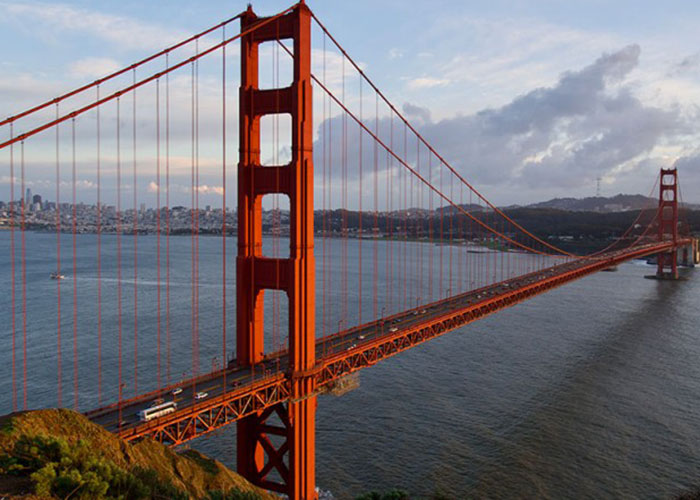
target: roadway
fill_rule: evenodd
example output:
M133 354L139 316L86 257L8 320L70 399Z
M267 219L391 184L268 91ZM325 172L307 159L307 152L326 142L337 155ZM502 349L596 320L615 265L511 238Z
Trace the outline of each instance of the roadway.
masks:
M356 351L361 352L366 345L383 338L393 336L456 310L463 310L490 301L514 291L590 265L603 260L623 258L631 250L627 249L607 253L596 258L579 259L523 275L438 301L319 339L316 344L317 361ZM142 424L137 414L161 400L177 402L178 413L194 405L227 393L233 395L246 393L253 384L288 368L287 352L283 351L267 356L264 361L252 367L241 368L234 366L156 391L93 411L85 414L94 422L113 432L121 434ZM636 254L643 253L645 248L653 249L658 243L635 246ZM195 397L197 393L207 393L200 400Z

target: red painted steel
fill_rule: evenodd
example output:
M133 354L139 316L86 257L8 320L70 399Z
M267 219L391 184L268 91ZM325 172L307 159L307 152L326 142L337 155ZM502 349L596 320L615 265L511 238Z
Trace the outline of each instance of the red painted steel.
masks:
M678 246L675 245L678 239L678 192L677 169L661 169L659 185L659 198L658 231L657 236L659 242L671 241L675 244L669 251L657 254L657 277L668 279L678 279L677 256Z
M323 80L311 74L311 27L314 16L303 1L272 17L258 18L251 8L239 15L242 32L228 38L224 28L232 19L114 74L1 122L10 126L10 137L0 148L10 147L10 174L14 184L13 144L22 144L22 188L24 192L24 141L50 127L56 128L56 239L57 269L60 273L61 228L59 124L72 121L73 354L74 404L78 404L76 242L76 171L75 120L90 109L97 108L97 180L100 185L100 108L112 100L116 106L116 214L118 402L85 414L129 441L148 436L168 445L178 445L237 421L238 470L253 483L296 499L315 499L315 414L318 394L337 385L344 377L403 351L554 288L634 258L658 255L658 277L677 279L677 250L692 248L694 261L700 260L696 240L687 239L678 222L680 193L676 169L661 169L658 212L647 229L630 244L641 213L622 238L601 251L584 257L574 256L526 231L483 197L432 148L385 97L319 22L324 38L328 37L342 53L342 99L332 94ZM312 82L329 96L323 106L324 124L330 137L334 106L342 113L341 154L342 258L338 283L343 318L337 328L348 320L348 174L354 158L348 161L348 117L359 130L359 209L372 194L363 192L368 173L363 158L363 138L373 139L373 231L379 232L378 167L380 148L386 152L387 175L386 196L387 213L398 210L397 222L385 221L388 272L386 306L378 314L377 239L373 243L372 321L326 336L326 303L322 304L324 337L315 338L315 277L314 242ZM222 235L222 359L227 358L226 326L226 44L241 39L240 148L238 171L238 253L236 263L236 365L199 376L199 58L218 50L222 51L222 181L224 185ZM160 124L160 78L165 78L165 205L170 206L170 72L189 66L192 72L191 258L193 379L170 385L170 215L166 210L165 304L166 382L161 387ZM137 124L136 89L151 82L156 86L157 200L157 390L138 396L138 319ZM122 151L120 109L123 96L132 93L133 254L134 398L123 399L122 346L122 224L121 199ZM262 255L262 198L268 194L289 196L289 258L274 258ZM285 165L261 165L261 117L273 114L278 132L279 114L291 115L291 161ZM422 239L424 229L407 215L414 205L423 207L425 193L432 213L434 195L441 204L438 221L428 220L428 240L451 244L446 249L440 244L437 289L433 290L433 247L429 247L428 287L429 303L423 305L423 246L409 245L409 238ZM267 41L284 50L293 58L293 81L287 88L259 89L259 46ZM211 398L183 401L175 412L147 422L122 419L122 413L129 414L185 385L193 389L199 384L213 385ZM512 269L510 252L486 252L469 260L459 256L453 269L455 225L462 226L474 238L495 249L522 249L536 256L520 269ZM272 353L265 353L263 308L266 289L286 292L289 301L288 347L279 346L277 298L273 304ZM15 203L12 183L11 206L13 409L17 408L15 342ZM326 236L332 186L332 147L323 130L323 231ZM17 137L12 133L14 121L53 104L57 107L55 118ZM21 202L24 407L26 403L26 347L25 200ZM345 58L359 73L359 117L354 115L345 96ZM96 101L60 115L58 103L95 86ZM134 72L131 84L101 98L99 84L129 70ZM363 121L363 79L375 93L374 126ZM135 67L164 55L166 68L137 82ZM61 405L61 280L57 282L58 400ZM170 66L169 51L194 41L195 55ZM221 42L199 52L199 36L222 28ZM362 237L358 238L359 263L357 321L362 323ZM101 399L101 293L98 283L98 394ZM390 138L384 136L379 125L379 99L388 107ZM403 121L402 155L394 147L394 116ZM98 187L98 279L101 275L100 192ZM415 135L415 162L408 160L408 130ZM324 262L323 291L333 288ZM464 209L463 188L469 189L469 209ZM547 256L557 258L560 264L547 268ZM470 291L470 284L485 282L493 283ZM395 265L393 235L399 239ZM360 236L369 219L359 219ZM459 182L459 201L455 197L454 182ZM403 311L393 314L395 304L403 304ZM433 155L441 170L433 173ZM421 172L422 152L428 155ZM292 40L292 50L280 40ZM480 208L472 210L472 195Z
M656 254L671 249L675 244L668 242L648 243L608 254L602 259L580 260L531 273L429 304L319 339L315 342L319 348L343 337L352 337L362 330L372 326L382 329L382 334L370 340L358 343L355 347L328 354L320 358L314 369L308 372L315 382L314 393L320 392L325 387L341 378L427 341L558 287L629 260ZM291 400L293 380L280 373L276 373L265 378L254 381L211 399L153 421L120 431L119 435L128 440L149 436L168 445L177 445L252 415L262 415L264 410ZM394 332L384 326L392 324L402 317L420 317L420 310L431 309L444 309L443 313L418 320L407 327ZM106 408L88 413L88 417L94 419L116 411L116 404ZM222 376L221 371L197 378L199 383ZM130 402L145 402L156 396L156 392L136 398ZM679 239L677 245L693 244L690 239ZM277 353L270 356L283 356L287 353ZM453 305L461 301L463 305L459 307ZM513 286L518 281L522 286Z
M315 499L315 411L314 378L309 374L315 364L315 263L313 249L313 137L311 75L310 9L301 2L289 13L255 30L265 20L256 16L250 6L241 18L241 32L250 31L241 38L240 157L238 178L237 337L238 366L254 366L262 361L264 354L263 321L264 289L277 289L287 292L289 306L289 402L277 404L273 411L260 411L243 418L238 425L238 469L241 474L255 484L287 494L292 499ZM287 194L290 201L290 255L288 259L267 258L262 255L262 195L270 193ZM293 39L294 77L289 88L260 90L258 83L259 47L262 42ZM287 166L263 167L260 160L260 118L264 115L289 113L292 123L292 160ZM278 447L267 437L272 428L286 440ZM273 427L269 420L274 415L283 423L283 427ZM278 481L270 477L273 469L277 471Z

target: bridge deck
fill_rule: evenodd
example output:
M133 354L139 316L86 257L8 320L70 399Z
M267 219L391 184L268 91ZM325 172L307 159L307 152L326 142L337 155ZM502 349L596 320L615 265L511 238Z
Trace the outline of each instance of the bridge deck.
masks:
M672 242L646 244L558 265L435 302L319 339L316 345L317 365L311 376L315 376L317 389L323 390L340 378L428 340L554 288L628 260L666 251L674 247ZM234 367L216 372L87 413L89 419L128 440L150 436L163 443L176 445L207 433L255 412L290 399L289 380L284 373L287 367L286 351L268 357L264 362L253 367L239 368ZM148 407L158 398L177 402L177 411L148 422L141 422L136 413ZM209 393L205 398L198 400L194 397L197 392ZM183 391L176 395L171 394L177 386ZM690 243L683 239L677 246Z

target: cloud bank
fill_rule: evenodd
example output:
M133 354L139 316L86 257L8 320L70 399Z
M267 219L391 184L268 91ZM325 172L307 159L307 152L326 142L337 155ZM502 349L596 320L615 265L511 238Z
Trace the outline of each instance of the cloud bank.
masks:
M436 121L432 121L430 111L410 103L403 105L404 113L441 155L469 180L495 198L496 203L507 203L512 194L517 202L534 201L541 197L556 195L576 195L581 186L594 186L597 178L602 177L609 185L619 178L630 179L630 173L637 172L643 177L639 183L625 190L653 184L654 168L673 163L664 159L650 160L658 148L683 140L697 131L678 106L663 108L645 103L637 96L629 77L639 63L640 49L639 45L629 45L615 52L604 54L580 70L564 72L553 86L537 88L517 97L501 107L484 109L471 115L459 115ZM363 162L372 165L372 140L365 134ZM700 170L699 155L680 161L690 169ZM336 141L342 130L340 118L334 118L330 128ZM388 117L379 122L380 136L387 137L390 125ZM409 140L408 162L415 162L415 140ZM348 141L351 145L357 141L358 133L353 123ZM348 157L357 159L357 153L350 151ZM525 190L529 199L522 199Z

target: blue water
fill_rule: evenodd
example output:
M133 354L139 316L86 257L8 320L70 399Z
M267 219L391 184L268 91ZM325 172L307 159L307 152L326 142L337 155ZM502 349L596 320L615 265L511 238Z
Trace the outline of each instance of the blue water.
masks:
M696 424L700 415L700 338L698 300L700 278L688 270L689 281L663 282L642 279L654 270L639 261L622 265L617 273L600 273L553 291L409 351L362 372L360 388L340 398L320 396L317 417L317 483L341 499L372 489L404 488L419 498L437 492L453 497L638 498L668 497L700 482L700 436ZM96 235L78 235L76 276L79 408L86 409L98 404L96 293L102 283L102 402L114 401L118 386L116 236L102 236L102 281L96 279ZM55 234L26 233L28 407L57 405L57 283L47 278L56 267ZM226 317L227 347L222 346L222 239L202 236L199 241L199 371L207 371L232 352L235 332L235 238L227 241ZM328 266L331 282L318 278L318 335L357 321L360 302L365 322L373 315L373 242L363 242L362 303L356 265L348 270L348 307L344 312L343 269L336 263L346 250L350 261L358 261L358 243L352 240L345 251L341 240L326 240L326 260L319 240L316 245L318 266ZM191 238L171 237L170 333L171 337L170 381L192 373L192 335ZM138 237L138 392L158 385L156 236ZM62 405L73 406L73 295L72 242L69 235L62 235L61 325ZM0 232L0 282L6 290L0 298L1 413L12 411L12 330L9 232ZM134 393L133 238L123 238L122 303L123 378L125 398ZM448 247L443 247L443 280L439 281L438 247L409 242L409 266L421 252L433 252L432 288L427 283L430 264L424 264L422 279L409 282L406 302L448 291ZM398 311L405 301L396 262L401 258L394 247L391 304L384 293L388 288L386 241L377 243L379 272L377 311ZM235 430L232 426L189 444L235 467ZM280 318L266 323L267 349L284 344L285 300L268 292L266 318ZM16 266L16 375L20 407L22 403L22 316L20 259ZM453 289L480 279L468 274L484 255L472 255L461 271L453 261ZM161 286L161 384L167 380L165 305L165 289ZM510 255L512 267L529 265L523 256ZM272 255L281 243L270 241L265 251ZM161 280L165 281L164 238ZM319 298L325 285L326 304Z

